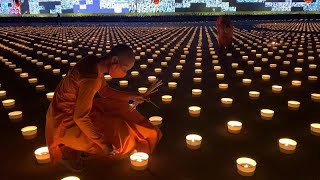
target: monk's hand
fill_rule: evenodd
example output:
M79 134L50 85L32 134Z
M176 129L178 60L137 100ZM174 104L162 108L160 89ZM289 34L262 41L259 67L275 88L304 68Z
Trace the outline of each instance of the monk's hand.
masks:
M140 104L147 100L144 96L140 95L136 95L134 94L130 96L129 99L130 100L134 101L135 103Z
M109 154L109 155L114 156L120 153L120 152L113 144L112 146L112 150Z

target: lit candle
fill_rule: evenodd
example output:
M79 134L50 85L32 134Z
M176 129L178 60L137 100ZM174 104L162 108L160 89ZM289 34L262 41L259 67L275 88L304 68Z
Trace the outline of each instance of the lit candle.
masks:
M51 65L47 65L45 66L44 67L45 70L49 70L53 67Z
M38 85L35 87L37 92L41 92L45 90L45 86L43 85Z
M157 77L156 79L156 76L148 76L148 80L151 84L152 83L155 81L156 81Z
M181 63L179 64L185 64L185 62L187 61L183 60L178 61Z
M23 128L22 127L21 131L24 138L24 139L28 140L33 139L37 136L37 126L27 126Z
M296 87L300 87L301 85L301 81L295 80L292 81L292 86Z
M236 70L236 74L239 76L242 76L244 73L244 71L242 70Z
M280 76L282 77L286 77L288 75L288 71L280 71Z
M320 124L318 123L312 123L310 126L311 134L315 135L316 136L320 136Z
M54 75L56 75L60 74L60 69L53 69L52 71Z
M227 124L228 128L228 132L233 134L237 134L241 132L242 127L242 123L238 121L229 121Z
M291 100L289 101L288 102L288 108L291 110L299 110L300 106L300 102Z
M183 66L181 65L177 65L176 68L178 70L182 70L183 68Z
M261 72L262 68L260 67L254 67L254 72Z
M304 59L297 59L297 63L303 63L304 61Z
M277 93L281 93L282 89L282 86L277 85L273 85L272 88L272 92Z
M30 85L34 85L37 84L38 80L37 78L32 78L28 79L28 81Z
M318 79L318 77L316 76L308 76L308 80L311 81L317 81Z
M188 148L194 150L199 149L201 147L202 137L200 135L194 134L190 134L186 136L186 143Z
M243 85L247 86L250 85L251 85L252 80L250 79L243 79L242 81Z
M297 73L301 73L302 72L302 68L296 67L295 69L294 67L294 72Z
M138 92L141 94L145 94L147 92L148 88L144 87L140 87L139 89L138 87Z
M74 67L76 64L76 62L71 62L70 65L72 67Z
M270 67L272 69L276 68L277 66L277 64L270 64L269 68Z
M214 66L214 71L220 71L221 70L221 66Z
M269 81L270 79L270 75L262 75L262 80L265 81Z
M168 63L166 62L161 62L161 66L164 67L168 66Z
M236 69L234 68L238 68L238 63L233 63L231 64L232 68Z
M193 82L196 83L201 83L202 79L203 78L198 77L194 77L196 78L193 78Z
M165 104L170 104L172 101L172 96L170 95L163 95L162 98L162 102Z
M14 108L15 104L15 100L13 99L6 99L8 100L3 100L2 103L5 109L9 109Z
M248 60L248 56L242 56L243 61L244 60Z
M135 60L140 60L140 56L135 56Z
M175 82L168 82L168 85L169 89L175 89L177 87L177 83Z
M36 158L38 163L41 164L50 163L51 161L49 152L48 147L43 147L36 149L34 152Z
M173 74L172 72L172 77L175 78L179 78L180 77L180 73L178 72L174 72Z
M142 69L146 69L147 67L147 65L145 64L141 64L140 67Z
M189 109L189 115L192 117L199 117L200 116L201 108L197 106L191 106L187 109Z
M228 88L228 84L224 83L222 83L218 85L220 90L227 90Z
M0 92L0 98L5 98L6 96L6 91L2 90Z
M113 78L109 75L104 75L104 79L107 81L111 81L112 79Z
M22 78L28 78L28 73L21 73L20 76Z
M269 109L263 109L260 111L261 117L261 119L266 120L271 120L272 119L274 115L274 111Z
M171 59L171 57L165 57L166 62L167 61L170 61Z
M46 94L48 100L51 101L52 101L54 96L54 92L50 92Z
M253 65L254 63L254 61L250 61L252 60L248 61L247 62L248 65Z
M294 140L287 138L282 138L280 139L279 140L279 147L281 152L286 154L290 154L294 153L297 145L297 142Z
M143 152L137 152L135 153L130 156L131 164L132 169L140 171L143 170L147 169L148 165L148 163L149 155Z
M256 54L257 59L258 58L261 58L262 56L262 54Z
M255 100L259 99L260 95L260 92L256 91L250 91L249 94L249 98L253 100Z
M22 120L22 111L14 111L9 113L8 112L9 119L13 122L17 122Z
M223 106L228 107L232 106L233 100L232 98L221 98L221 102Z
M128 85L128 81L126 80L121 80L120 82L119 80L120 87L127 87Z
M160 126L162 123L163 118L159 116L153 116L149 118L150 123L154 125L155 126Z
M226 75L222 74L216 74L217 79L221 80L225 78L223 77Z
M156 68L155 67L154 72L158 74L162 72L162 69L160 68Z
M202 73L202 69L195 69L195 74L197 75L201 75Z
M315 64L309 64L309 69L316 69L317 67L317 65Z
M67 176L69 177L65 177L62 179L60 180L79 180L81 179L75 176Z
M320 94L318 93L312 93L311 96L312 101L315 102L320 102Z
M245 157L241 157L236 160L237 166L237 170L240 175L245 176L253 176L256 168L257 163L256 162L256 161L250 158Z
M139 75L139 71L132 71L131 73L132 77L138 77Z
M198 62L196 64L195 62L195 67L199 67L197 68L201 67L202 64Z
M197 97L201 96L202 92L202 90L200 89L192 89L192 96Z

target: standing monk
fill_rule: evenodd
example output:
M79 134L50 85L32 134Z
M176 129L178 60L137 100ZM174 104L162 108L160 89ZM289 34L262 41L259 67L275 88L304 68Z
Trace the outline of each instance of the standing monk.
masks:
M107 73L114 78L123 78L126 74L134 65L134 55L132 49L125 45L118 45L111 50L106 56L99 58L93 55L86 57L80 61L70 70L65 78L60 82L55 91L54 96L47 113L46 132L46 139L52 161L62 163L73 170L81 170L83 155L92 155L95 157L104 157L121 158L125 157L134 150L145 152L151 154L161 137L161 131L151 124L148 120L135 110L133 112L129 111L129 105L128 101L132 100L141 103L146 99L144 97L127 92L119 91L113 89L109 87L104 78L104 74Z
M218 43L220 50L224 50L225 48L229 48L232 46L233 38L233 26L231 20L229 16L219 16L216 22L217 32L218 30L217 37Z

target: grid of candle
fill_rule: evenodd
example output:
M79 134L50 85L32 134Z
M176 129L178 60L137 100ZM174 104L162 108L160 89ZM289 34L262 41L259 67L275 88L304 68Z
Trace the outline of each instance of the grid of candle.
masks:
M184 150L177 148L175 152L184 151L189 154L198 154L207 149L211 149L210 142L218 138L230 148L230 143L234 143L233 166L241 176L259 175L260 163L265 165L262 150L241 148L239 143L245 143L246 136L253 136L262 132L269 134L268 130L280 129L269 135L265 149L277 147L277 153L292 158L299 156L308 145L303 139L311 139L316 141L320 133L319 105L320 99L319 75L320 47L319 34L320 24L313 22L297 22L260 23L249 28L235 26L233 48L223 53L218 52L216 41L216 28L208 23L198 25L191 23L169 24L165 28L163 23L145 26L140 24L120 24L87 26L83 25L66 26L12 27L0 27L0 51L1 70L8 75L0 79L2 84L0 95L2 103L1 114L7 114L11 124L22 130L11 133L22 134L21 139L43 145L35 148L29 142L24 145L34 148L34 157L37 163L30 161L28 165L36 167L40 164L46 164L51 161L44 139L45 112L54 95L54 89L76 63L88 54L94 54L99 57L109 52L112 47L118 44L126 44L134 48L136 64L125 78L118 80L106 74L105 79L112 87L143 94L155 79L162 79L163 85L150 97L154 105L146 103L138 106L137 110L146 113L151 123L165 131L167 136L175 134L184 145ZM35 121L25 105L33 100L21 100L21 94L16 92L18 87L26 89L24 93L40 100L42 119ZM131 167L136 170L144 170L153 164L147 158L154 156L139 153L131 157ZM290 121L296 117L305 117L299 121ZM159 149L164 149L165 144L159 143ZM164 137L165 141L170 142L170 137ZM218 119L209 123L208 119ZM182 127L182 131L172 132ZM260 126L257 131L252 127ZM213 128L216 134L210 134ZM209 133L207 127L212 126ZM226 147L221 146L221 152Z

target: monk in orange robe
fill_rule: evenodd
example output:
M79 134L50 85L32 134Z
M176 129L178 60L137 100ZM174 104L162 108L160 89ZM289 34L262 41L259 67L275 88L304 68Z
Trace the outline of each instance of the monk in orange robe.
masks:
M47 112L46 131L46 139L50 155L53 162L61 162L70 161L76 163L71 163L72 170L82 169L81 158L83 154L99 157L123 158L129 155L133 151L135 150L151 154L161 137L161 133L159 129L151 124L148 120L137 111L129 112L129 100L141 103L145 101L145 97L131 93L112 89L107 84L104 78L104 74L107 73L114 78L123 78L126 74L134 65L134 55L132 49L125 45L118 45L111 50L105 57L99 58L93 55L85 57L74 66L56 88L53 99Z
M217 31L218 31L217 35L217 39L218 43L220 49L223 50L226 48L230 48L232 46L233 38L233 26L231 20L229 16L219 16L216 22Z

